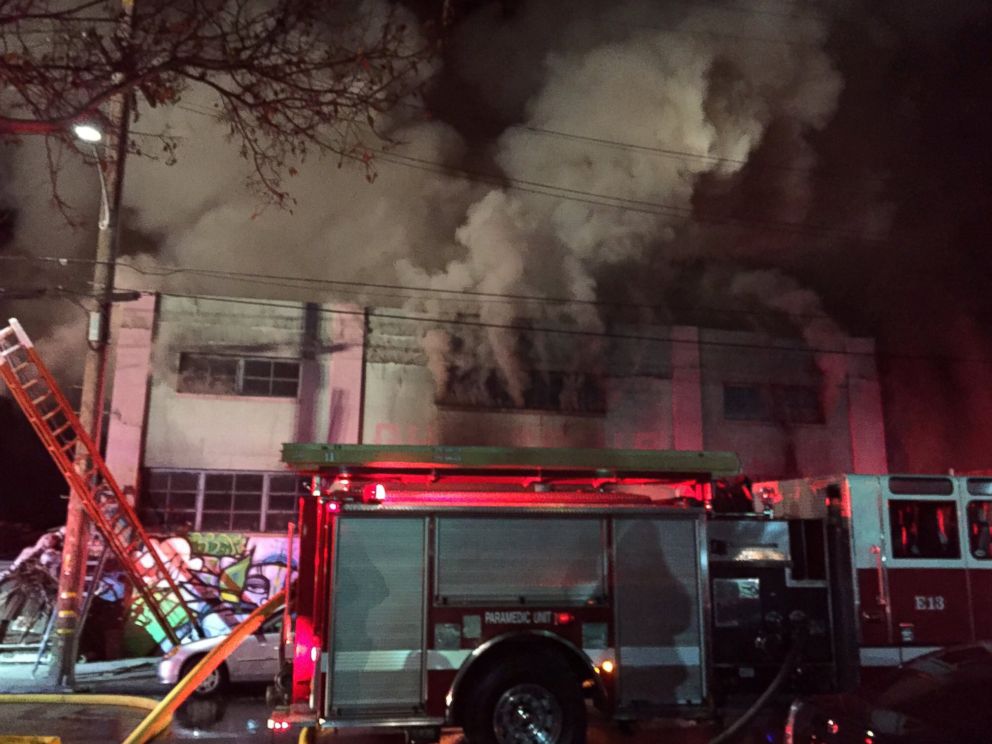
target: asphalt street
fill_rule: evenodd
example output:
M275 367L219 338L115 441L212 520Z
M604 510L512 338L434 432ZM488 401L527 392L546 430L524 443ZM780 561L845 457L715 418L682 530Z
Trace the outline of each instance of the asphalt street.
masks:
M226 696L212 699L191 699L177 711L170 730L155 741L162 742L210 741L219 744L250 744L255 742L296 744L296 732L272 732L265 727L269 711L265 703L263 687L239 687ZM64 744L105 744L122 741L143 716L142 711L127 708L81 705L0 704L0 735L58 735ZM589 744L706 744L719 730L712 724L682 724L675 722L660 722L621 728L590 710ZM161 697L163 690L152 678L135 675L123 680L96 681L87 685L87 692ZM739 739L739 744L779 744L780 717L773 713L766 717L765 724L752 727L746 736ZM357 744L398 744L404 740L398 736L354 736L335 734L336 741L348 740ZM441 744L458 744L463 741L460 731L445 732Z

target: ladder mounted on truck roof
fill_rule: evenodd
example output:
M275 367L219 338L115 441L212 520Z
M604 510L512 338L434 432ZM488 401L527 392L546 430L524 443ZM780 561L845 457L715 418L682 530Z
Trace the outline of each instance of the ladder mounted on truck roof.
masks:
M171 642L178 645L182 640L198 632L196 619L139 520L133 508L108 469L96 445L88 434L35 349L33 343L15 319L10 319L8 327L0 327L0 376L23 411L72 490L77 493L87 514L127 574L132 584Z
M591 484L614 481L653 483L674 483L680 481L701 481L733 476L740 473L740 460L734 452L719 452L663 450L623 450L613 449L385 445L313 444L283 444L282 461L298 472L314 474L359 477L394 477L401 480L457 481L494 480Z

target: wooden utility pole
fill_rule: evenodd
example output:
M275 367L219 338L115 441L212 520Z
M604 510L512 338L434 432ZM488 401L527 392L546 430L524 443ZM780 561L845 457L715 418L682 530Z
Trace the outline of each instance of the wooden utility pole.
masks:
M101 208L94 267L93 287L98 296L98 308L91 316L83 376L79 420L98 448L101 443L111 316L119 238L119 219L124 170L128 147L131 95L118 93L108 101L103 141L96 149L97 166L100 170ZM79 495L72 490L69 496L56 608L56 617L48 679L58 688L72 688L75 684L75 665L78 652L91 528ZM127 33L130 29L132 1L125 0L122 23ZM84 474L91 466L84 452L78 452L76 470Z

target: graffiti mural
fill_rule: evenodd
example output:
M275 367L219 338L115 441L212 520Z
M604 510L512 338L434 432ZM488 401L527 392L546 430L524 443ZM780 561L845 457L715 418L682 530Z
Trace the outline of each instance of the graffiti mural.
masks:
M285 536L192 532L185 535L153 539L152 544L206 636L224 635L260 604L285 587L289 570L296 571L297 545L294 540L292 555L287 555L288 542ZM126 615L124 630L124 648L127 655L145 655L169 650L171 643L142 598L134 594ZM151 568L153 560L150 554L138 557L139 564Z

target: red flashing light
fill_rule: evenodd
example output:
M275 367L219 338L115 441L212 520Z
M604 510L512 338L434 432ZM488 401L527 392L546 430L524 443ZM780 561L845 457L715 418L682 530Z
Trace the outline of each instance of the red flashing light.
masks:
M566 625L570 624L575 621L575 617L572 613L564 612L557 612L554 617L555 621L555 625Z
M827 731L832 735L836 735L839 731L839 726L836 722L832 720L827 720Z
M326 504L327 512L337 512L340 508L340 503L332 501Z

